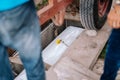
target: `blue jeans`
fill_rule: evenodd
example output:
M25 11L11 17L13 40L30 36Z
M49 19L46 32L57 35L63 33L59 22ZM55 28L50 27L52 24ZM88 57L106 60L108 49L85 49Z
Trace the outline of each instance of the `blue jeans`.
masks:
M45 76L44 67L41 55L40 31L40 27L34 4L33 4L32 0L28 2L23 4L23 5L17 7L13 9L1 12L0 13L0 80L13 80L13 76L11 68L9 61L8 56L6 49L6 47L11 47L11 48L16 50L19 51L19 55L23 63L24 67L26 70L28 80L45 80Z
M117 73L120 67L120 29L113 29L110 37L108 43L106 54L105 62L104 69L104 73L102 75L100 80L115 80L117 75Z

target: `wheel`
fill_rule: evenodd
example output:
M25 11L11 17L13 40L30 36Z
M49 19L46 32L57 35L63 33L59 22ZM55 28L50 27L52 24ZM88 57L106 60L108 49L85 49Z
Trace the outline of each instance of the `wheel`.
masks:
M111 8L112 2L112 0L80 0L80 17L81 23L83 26L84 27L87 29L91 29L98 30L102 28L105 23L106 19L107 19L107 15L109 12Z

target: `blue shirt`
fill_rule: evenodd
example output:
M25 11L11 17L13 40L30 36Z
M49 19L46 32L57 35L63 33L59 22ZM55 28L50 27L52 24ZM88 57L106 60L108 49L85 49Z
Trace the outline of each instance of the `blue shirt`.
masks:
M28 0L0 0L0 11L2 11L14 8L22 4L25 4L23 3L30 1Z

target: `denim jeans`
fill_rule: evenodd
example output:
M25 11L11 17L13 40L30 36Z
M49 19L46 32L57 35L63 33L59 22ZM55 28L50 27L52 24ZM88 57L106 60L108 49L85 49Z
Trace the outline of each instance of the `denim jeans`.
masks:
M104 67L104 71L102 75L100 80L115 80L117 75L118 69L119 71L120 63L120 29L113 29L110 37L108 43L106 54L105 63Z
M0 80L13 80L14 77L13 76L11 68L9 61L8 56L6 49L7 47L11 47L11 48L16 50L19 51L19 55L23 63L24 67L26 70L28 80L45 80L45 76L44 67L41 55L40 31L40 27L34 4L33 4L32 0L22 5L10 10L0 12Z

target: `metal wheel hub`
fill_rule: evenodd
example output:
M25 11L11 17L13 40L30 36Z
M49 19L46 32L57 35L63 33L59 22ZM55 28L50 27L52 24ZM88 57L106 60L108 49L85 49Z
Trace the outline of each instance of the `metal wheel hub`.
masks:
M100 17L102 17L106 14L107 8L109 4L109 0L98 0L98 13Z

